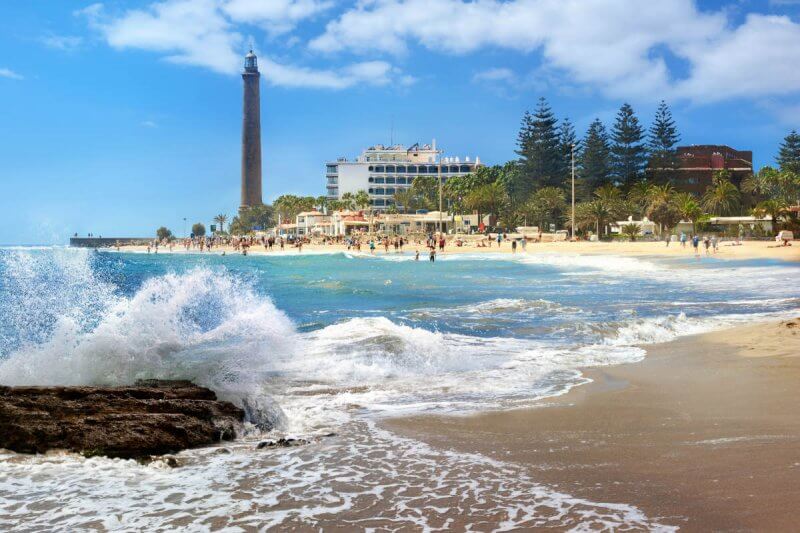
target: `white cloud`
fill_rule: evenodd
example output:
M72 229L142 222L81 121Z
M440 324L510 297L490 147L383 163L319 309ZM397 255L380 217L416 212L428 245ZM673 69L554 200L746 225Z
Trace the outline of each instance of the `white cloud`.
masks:
M692 59L692 72L690 77L676 85L676 94L697 100L712 101L732 97L762 95L785 95L800 92L800 26L786 17L755 15L749 15L744 24L720 37L706 47L686 51Z
M73 51L80 47L83 41L83 38L79 36L71 36L50 34L42 37L41 42L45 45L51 48L67 52Z
M263 27L272 33L284 33L293 29L298 22L311 17L332 7L334 2L328 0L227 0L220 5L222 9L232 20L243 23L253 23Z
M474 74L472 79L476 82L515 82L517 78L515 74L511 69L505 68L491 68Z
M312 50L331 53L340 52L405 54L411 44L418 44L436 52L466 54L485 49L505 49L523 53L540 52L544 67L559 72L568 83L593 87L612 97L640 98L683 97L700 100L778 94L796 90L797 65L800 61L800 26L786 17L749 16L744 24L733 28L725 11L709 12L700 10L694 0L643 3L639 0L364 0L327 24L324 33L310 42ZM679 79L686 74L671 68L664 55L667 51L689 66L688 79ZM718 77L723 83L715 83L712 77Z
M145 120L140 123L141 126L149 128L157 128L158 124L155 122L151 120Z
M175 63L204 67L223 74L236 74L241 71L244 39L236 22L244 21L271 25L276 31L290 26L300 19L313 15L328 6L328 2L313 0L279 0L269 3L245 0L166 0L151 4L145 8L126 11L119 16L108 16L100 5L94 4L78 13L87 18L91 26L101 33L110 46L119 49L139 49L162 53L165 60ZM260 69L266 82L277 86L341 89L362 84L378 86L389 84L394 76L399 78L398 84L408 84L413 78L404 75L385 61L363 61L337 68L317 69L277 61L262 55L259 59Z
M23 76L10 69L6 68L0 68L0 77L3 77L16 80L21 80L25 78Z

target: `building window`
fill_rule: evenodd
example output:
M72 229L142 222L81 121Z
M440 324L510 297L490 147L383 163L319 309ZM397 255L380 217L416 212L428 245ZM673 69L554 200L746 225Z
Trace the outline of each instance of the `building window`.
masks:
M469 173L471 170L469 166L467 165L461 165L460 170L461 172L465 173Z
M326 172L329 173L336 173L337 171L337 165L327 165L326 168Z
M458 172L459 171L459 167L457 166L450 166L449 168L449 172L454 173Z
M401 165L397 167L397 173L405 173L406 171L406 167Z
M408 166L408 173L412 174L416 174L418 171L417 166L415 165L412 165Z
M386 168L386 172L389 173L394 173L395 171L395 166L393 165L388 165Z
M406 184L406 178L404 177L398 177L397 180L397 184Z
M387 188L386 191L386 195L394 195L395 193L395 188Z
M371 164L368 168L368 169L370 172L374 171L374 168Z
M389 184L394 184L395 182L395 178L393 177L387 177L386 179L386 183Z
M374 178L373 177L369 177L368 180L368 182L372 183L374 182Z
M382 184L386 181L385 180L383 177L375 177L374 179L374 183L378 184Z
M427 173L427 167L425 166L419 166L418 172L419 174L423 174Z
M375 168L375 172L380 173L384 173L385 171L385 167L383 166L376 166Z
M374 205L377 206L385 206L385 200L381 199L375 199L374 201Z
M375 193L374 192L374 188L369 188L368 191L371 194Z
M386 194L385 193L385 189L383 188L376 188L375 190L375 194L380 195Z

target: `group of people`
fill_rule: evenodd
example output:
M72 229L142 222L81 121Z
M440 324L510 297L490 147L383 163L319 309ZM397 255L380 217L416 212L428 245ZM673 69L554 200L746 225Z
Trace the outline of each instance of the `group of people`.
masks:
M679 241L682 248L686 248L687 240L691 242L695 255L700 255L700 247L701 241L706 255L710 255L718 252L719 240L717 236L715 235L710 236L706 235L701 238L696 234L689 236L684 232L682 232L679 237ZM669 246L671 239L671 235L666 235L666 245Z

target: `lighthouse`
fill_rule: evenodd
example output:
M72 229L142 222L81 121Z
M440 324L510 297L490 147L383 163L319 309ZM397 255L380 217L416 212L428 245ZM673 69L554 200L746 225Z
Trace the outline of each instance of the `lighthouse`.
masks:
M256 54L252 50L245 56L244 69L242 73L243 83L243 112L242 135L241 188L241 200L240 211L246 208L262 204L262 174L261 151L260 104L260 75L258 68Z

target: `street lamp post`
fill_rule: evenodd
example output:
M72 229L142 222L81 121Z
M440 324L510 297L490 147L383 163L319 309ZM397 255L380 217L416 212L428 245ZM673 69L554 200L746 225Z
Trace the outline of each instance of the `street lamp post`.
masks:
M572 213L571 221L572 239L570 240L575 241L575 159L574 152L575 146L574 142L571 146L571 181L572 197L571 199Z
M438 170L438 182L439 204L439 232L441 236L442 232L442 217L443 201L442 194L443 190L442 183L442 152L440 149L439 153Z

